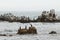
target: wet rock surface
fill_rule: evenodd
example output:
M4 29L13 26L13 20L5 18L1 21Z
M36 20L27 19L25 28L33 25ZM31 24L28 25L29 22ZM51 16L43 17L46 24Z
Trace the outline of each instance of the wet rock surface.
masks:
M57 34L57 32L56 31L52 31L48 34Z
M25 29L21 29L21 27L19 28L17 34L37 34L37 29L31 25L31 28L30 26L28 30L25 26Z

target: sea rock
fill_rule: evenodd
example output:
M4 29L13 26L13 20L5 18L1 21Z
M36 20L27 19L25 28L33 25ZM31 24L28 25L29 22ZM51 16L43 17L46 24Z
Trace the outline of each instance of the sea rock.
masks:
M55 31L51 31L49 34L57 34Z
M28 30L26 26L24 29L21 29L21 27L19 28L17 34L37 34L37 29L36 28L31 26L31 28L30 26Z
M0 36L8 36L5 34L0 34Z

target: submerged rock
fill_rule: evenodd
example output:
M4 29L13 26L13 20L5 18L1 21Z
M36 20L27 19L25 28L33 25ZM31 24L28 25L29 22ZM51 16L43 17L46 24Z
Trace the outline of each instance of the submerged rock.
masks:
M5 34L0 34L0 36L8 36Z
M49 34L57 34L55 31L51 31Z

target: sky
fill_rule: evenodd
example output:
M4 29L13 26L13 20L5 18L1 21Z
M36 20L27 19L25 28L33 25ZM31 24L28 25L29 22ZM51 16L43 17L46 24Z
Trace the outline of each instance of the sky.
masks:
M48 10L49 11L51 9L55 9L56 11L60 11L60 0L0 0L0 11L39 11Z

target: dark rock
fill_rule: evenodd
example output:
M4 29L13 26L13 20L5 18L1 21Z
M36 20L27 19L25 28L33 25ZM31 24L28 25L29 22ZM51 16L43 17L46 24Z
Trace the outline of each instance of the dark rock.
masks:
M5 34L0 34L0 36L8 36Z
M14 35L10 35L8 36L12 36Z
M31 28L30 26L28 30L26 26L25 29L21 29L21 27L19 28L17 34L37 34L37 30L34 26L33 28L31 24Z
M49 34L57 34L55 31L51 31Z

